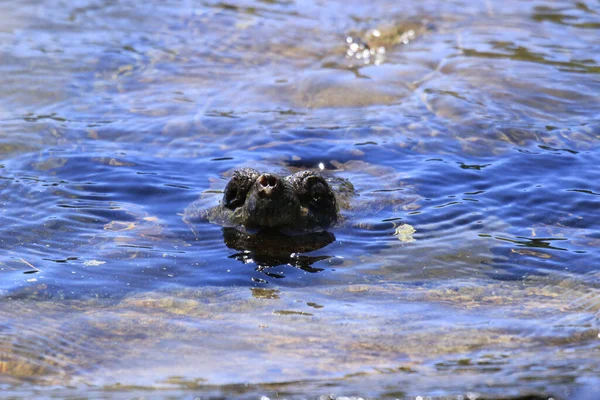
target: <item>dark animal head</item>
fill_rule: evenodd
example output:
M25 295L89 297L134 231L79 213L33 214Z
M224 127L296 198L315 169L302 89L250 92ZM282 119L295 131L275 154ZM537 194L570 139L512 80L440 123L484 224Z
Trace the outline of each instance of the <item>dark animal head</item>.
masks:
M225 189L222 202L217 211L220 215L216 220L227 225L242 225L249 228L286 228L303 230L320 228L324 229L337 221L338 209L334 193L329 185L321 175L311 171L304 171L285 177L269 173L262 174L253 169L245 168L234 172Z

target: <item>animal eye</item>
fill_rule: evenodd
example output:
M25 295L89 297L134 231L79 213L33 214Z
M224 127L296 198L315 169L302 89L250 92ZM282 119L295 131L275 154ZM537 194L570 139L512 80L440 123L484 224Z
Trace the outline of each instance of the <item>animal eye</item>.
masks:
M255 180L257 179L258 175L257 171L250 169L235 170L231 179L226 186L224 191L223 204L226 207L233 210L243 205L246 199L247 194Z
M230 181L230 183L226 186L224 196L224 206L233 210L243 204L244 199L240 199L239 192L236 182Z
M326 193L326 189L322 183L320 182L316 182L318 183L313 184L310 189L310 194L313 199L313 200L318 202Z
M331 201L332 195L328 187L326 182L319 176L312 175L307 177L304 182L308 199L312 204L317 205L322 205Z

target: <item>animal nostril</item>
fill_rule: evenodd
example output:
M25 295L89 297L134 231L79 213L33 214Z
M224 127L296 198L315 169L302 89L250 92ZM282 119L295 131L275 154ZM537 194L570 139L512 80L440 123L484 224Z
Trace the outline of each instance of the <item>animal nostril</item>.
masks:
M265 188L267 187L271 187L273 188L277 186L278 181L276 177L271 175L266 175L266 174L259 177L258 181L259 185Z

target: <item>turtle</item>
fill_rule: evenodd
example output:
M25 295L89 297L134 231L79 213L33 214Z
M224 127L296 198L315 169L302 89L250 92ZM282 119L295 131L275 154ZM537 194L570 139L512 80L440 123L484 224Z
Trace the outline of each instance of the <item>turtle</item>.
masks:
M217 206L207 209L202 209L203 201L193 202L184 212L184 218L186 222L202 218L225 227L240 227L253 230L268 229L278 229L299 232L326 230L338 221L339 209L334 191L327 181L317 172L309 170L300 171L284 177L274 173L263 173L251 168L242 168L234 171L232 176L225 188L221 202Z
M335 235L327 230L341 223L340 204L345 207L345 201L340 194L348 191L348 185L341 191L337 185L332 185L318 172L311 170L301 170L286 176L268 172L262 173L252 168L242 168L234 170L224 190L219 204L208 207L207 198L203 195L184 210L183 219L194 232L193 223L202 220L223 226L223 237L226 247L240 251L231 257L245 263L251 260L258 264L258 271L286 263L308 272L318 272L322 269L310 267L314 262L331 258L327 255L313 256L301 255L324 248L336 240Z

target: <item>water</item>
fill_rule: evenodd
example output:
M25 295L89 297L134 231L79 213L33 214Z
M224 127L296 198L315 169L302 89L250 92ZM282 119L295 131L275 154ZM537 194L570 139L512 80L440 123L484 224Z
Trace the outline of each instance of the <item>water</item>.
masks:
M600 161L600 10L593 1L369 2L270 1L198 2L69 1L0 3L0 136L1 244L0 269L0 387L6 396L129 398L333 398L341 396L371 398L518 398L593 399L599 386L600 232L598 228ZM204 222L188 226L181 215L198 196L215 205L232 169L244 166L286 174L320 165L329 180L351 182L355 192L343 205L344 224L311 239L318 247L278 247L276 237L267 249L237 240L235 232Z

